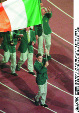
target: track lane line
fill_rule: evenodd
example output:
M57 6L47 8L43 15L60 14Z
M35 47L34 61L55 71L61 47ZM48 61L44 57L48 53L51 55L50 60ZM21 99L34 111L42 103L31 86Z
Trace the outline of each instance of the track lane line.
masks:
M31 99L17 91L4 84L1 82L0 83L1 85L5 87L14 92L27 99L33 102L35 102L35 101ZM58 113L57 112L49 108L45 107L44 108L49 110L50 111L54 113ZM5 112L4 111L4 113L5 113Z
M65 91L54 85L48 82L48 84L52 86L61 91L72 96L73 96L73 95ZM29 72L27 70L21 67L24 71ZM0 54L2 57L4 56ZM35 76L36 78L36 75Z
M75 96L65 91L54 85L48 82L47 81L48 84L61 91L71 96ZM21 67L21 69L22 69L27 72L29 72L27 70ZM36 75L32 75L35 76L36 78Z
M7 113L1 110L0 111L2 113Z
M74 70L63 64L53 58L51 58L52 60L58 63L64 67L72 71L74 71ZM37 50L34 46L33 48L38 51L38 48Z
M59 10L69 17L73 19L74 19L74 18L64 11L57 6L49 0L47 0L47 1Z
M70 70L70 71L74 71L74 70L70 68L56 60L52 58L51 59L64 67Z
M71 43L60 36L56 34L56 33L52 31L52 35L53 34L64 41L73 46L75 45Z

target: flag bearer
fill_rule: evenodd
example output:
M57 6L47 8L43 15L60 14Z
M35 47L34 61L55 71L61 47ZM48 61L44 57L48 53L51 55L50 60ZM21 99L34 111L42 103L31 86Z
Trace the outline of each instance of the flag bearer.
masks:
M42 57L42 56L39 52L36 56L36 58L37 58L34 64L34 68L36 72L36 76L37 74L36 78L36 82L38 86L39 90L37 95L35 97L35 105L38 106L39 104L39 98L41 102L41 106L48 107L48 105L46 103L47 87L47 81L48 77L47 72L47 66L49 65L48 60L52 59L51 58L51 57L48 53L49 52L46 52L47 54L47 59ZM40 98L41 96L41 100Z

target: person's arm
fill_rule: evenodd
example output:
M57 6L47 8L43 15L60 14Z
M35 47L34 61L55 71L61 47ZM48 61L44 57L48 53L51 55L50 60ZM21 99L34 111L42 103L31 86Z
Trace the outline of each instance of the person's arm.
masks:
M46 16L49 18L53 17L52 16L52 12L50 7L48 7L47 10Z
M34 26L35 36L38 35L38 26L36 25Z
M21 33L17 30L15 31L13 31L13 37L16 38L23 37L23 34L19 34Z
M51 54L50 56L49 53L47 49L45 49L45 52L47 56L45 58L48 62L51 58Z
M36 43L35 31L33 31L33 42Z
M34 28L36 40L38 39L38 26L36 25L35 24Z
M32 34L33 38L32 44L33 46L36 42L35 31L33 31L33 36Z
M34 67L35 71L40 74L42 74L46 72L47 70L48 69L44 66L41 66L35 62Z
M42 8L43 4L42 1L40 0L40 5Z
M47 12L45 15L48 17L46 18L51 18L52 16L52 11L51 13Z

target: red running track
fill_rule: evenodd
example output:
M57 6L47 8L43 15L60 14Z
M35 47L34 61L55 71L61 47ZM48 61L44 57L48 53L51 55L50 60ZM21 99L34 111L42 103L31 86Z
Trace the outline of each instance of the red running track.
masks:
M20 72L16 72L18 73L18 77L15 77L10 74L10 62L7 63L5 68L3 69L0 68L0 110L2 110L1 113L2 113L2 111L6 113L53 113L73 113L73 45L71 45L61 39L54 34L52 32L52 36L51 43L52 41L51 49L50 53L53 59L50 60L48 68L48 77L49 75L48 84L48 90L46 103L49 105L48 109L40 106L35 106L34 102L34 98L38 90L37 84L36 84L35 80L35 76L28 74L27 69L27 64L26 66L27 60L22 67L23 67ZM42 0L45 7L46 5L46 7L50 6L52 10L53 14L53 16L50 21L50 25L53 32L57 34L59 36L63 38L71 43L73 43L73 19L63 13L51 4L49 2ZM73 16L73 1L71 0L54 0L49 0L53 3L70 15ZM3 53L2 49L1 51L0 49L0 61L1 61ZM17 62L19 59L20 54L17 50ZM60 64L54 61L53 58L54 59L59 62L65 65L66 66L63 66ZM38 51L34 49L34 62L35 60L35 55L37 52ZM35 48L37 48L37 44L36 43ZM19 44L18 44L16 48L17 49Z

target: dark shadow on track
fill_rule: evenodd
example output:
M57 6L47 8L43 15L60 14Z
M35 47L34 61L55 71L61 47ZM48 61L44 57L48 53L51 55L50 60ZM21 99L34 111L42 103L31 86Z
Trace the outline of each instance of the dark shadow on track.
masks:
M1 70L3 77L4 77L13 83L21 92L21 93L31 99L33 99L35 96L34 92L32 91L24 80L18 76L14 76L9 73L10 72L5 71L5 69L3 70ZM27 72L26 76L28 74ZM8 80L4 81L7 82L7 81ZM10 85L10 84L9 83L9 85Z
M59 97L56 101L56 99L54 100L53 100L49 98L47 98L47 103L50 105L58 106L58 107L62 108L73 111L73 106L71 106L63 103L67 101L63 100L63 102L61 102L62 98L61 97L61 101ZM59 101L58 102L58 100L59 100Z
M60 83L60 81L65 88L72 94L73 94L73 80L70 79L69 76L71 76L71 75L69 75L69 72L65 72L65 69L61 68L60 66L57 65L57 63L55 63L51 60L49 63L50 63L50 66L48 68L49 71L48 71L49 82L50 82L50 80L52 80L52 82L55 80L57 82ZM50 62L51 62L51 63Z

